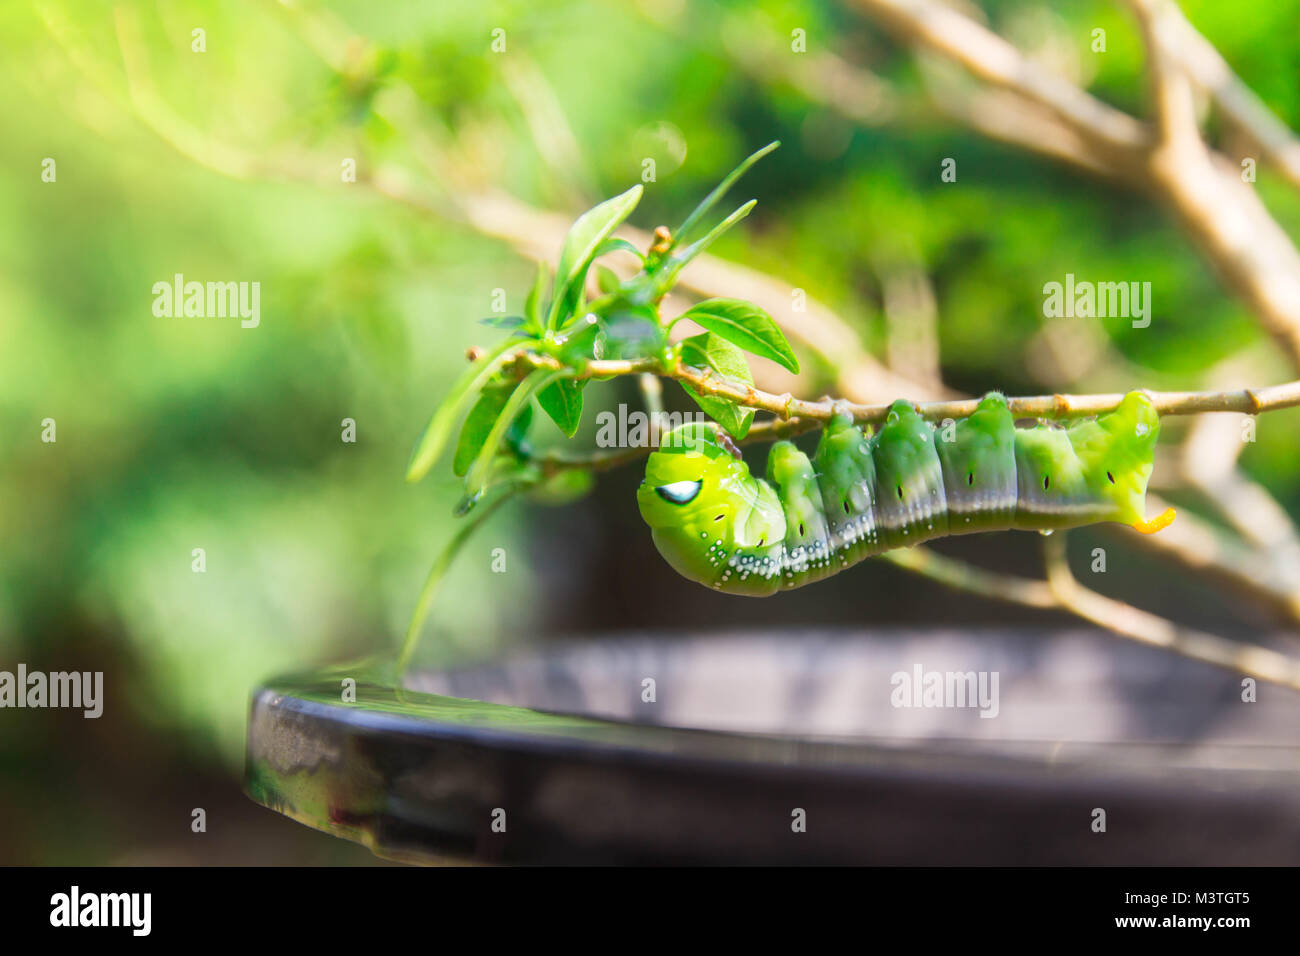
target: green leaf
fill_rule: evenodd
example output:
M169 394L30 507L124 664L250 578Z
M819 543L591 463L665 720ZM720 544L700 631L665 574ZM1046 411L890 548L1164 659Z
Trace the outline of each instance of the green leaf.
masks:
M525 307L525 316L534 332L540 334L543 330L541 312L541 297L544 295L549 278L549 273L546 265L538 261L536 278L526 300Z
M710 332L682 340L679 346L679 355L682 362L693 367L711 369L728 378L752 384L753 379L744 353L725 339ZM705 412L736 438L743 438L750 428L754 415L753 409L744 409L727 399L710 395L703 395L686 383L681 383L683 388Z
M601 265L596 265L597 283L599 290L606 295L611 295L619 290L621 284L621 280L618 275L608 268Z
M673 253L665 260L655 272L654 277L655 299L661 298L675 283L680 272L691 260L700 254L719 237L747 216L756 204L756 200L750 200L737 209L700 239L691 245Z
M438 460L450 438L452 429L465 406L498 369L506 352L520 345L519 339L508 337L473 363L455 384L448 395L435 412L413 451L407 470L406 479L412 482L420 480Z
M674 246L685 237L688 232L756 162L780 146L780 141L773 141L748 157L727 175L717 187L709 193L684 221L673 236L672 242Z
M538 392L538 403L567 437L571 438L576 434L581 418L583 407L583 389L587 380L560 379Z
M568 231L562 250L556 276L555 288L547 320L547 328L554 328L564 306L575 301L590 265L602 245L635 208L643 192L642 184L638 184L629 190L598 205L581 216Z
M600 245L596 252L595 259L616 251L624 251L634 255L639 261L644 261L644 256L637 247L627 240L615 237L608 239Z
M493 384L484 389L463 424L453 458L453 473L458 476L464 476L480 450L485 444L493 426L501 414L513 391L513 383ZM532 415L532 406L527 404L505 431L504 440L513 452L519 455Z
M522 411L534 394L562 376L570 373L545 369L536 369L527 376L510 394L504 406L483 440L469 469L466 481L465 500L470 506L476 502L486 488L498 449L508 428Z
M527 434L533 418L533 406L529 402L510 424L505 433L504 440L507 446L518 456L527 457Z
M462 477L466 474L482 447L505 406L513 390L507 386L493 386L484 389L469 413L462 426L453 457L453 474Z
M711 299L696 304L672 322L688 319L750 353L775 361L791 372L797 374L800 367L796 356L777 324L763 309L742 300L724 299Z

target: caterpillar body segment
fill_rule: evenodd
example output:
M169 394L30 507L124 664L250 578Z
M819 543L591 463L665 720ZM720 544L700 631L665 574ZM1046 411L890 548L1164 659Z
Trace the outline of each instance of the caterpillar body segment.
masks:
M834 540L838 546L831 566L836 572L882 550L877 514L875 466L869 438L845 416L838 416L824 429L813 463L818 474L824 512Z
M1062 428L1051 425L1017 428L1003 396L987 394L970 417L935 428L908 401L895 401L877 434L857 428L848 416L838 416L827 425L812 458L787 441L774 444L769 453L766 480L755 477L712 426L693 423L672 431L649 459L637 501L659 551L680 574L728 593L763 597L820 580L881 552L946 535L1015 529L1049 531L1105 521L1125 522L1147 533L1171 522L1172 510L1152 521L1144 519L1144 499L1160 422L1148 397L1133 391L1111 413Z
M947 534L947 497L942 474L942 466L935 447L933 426L920 417L910 403L900 400L893 404L880 431L870 443L877 477L877 518L883 550L914 545L918 541Z
M969 417L940 427L936 449L942 465L945 489L953 489L949 496L949 530L953 535L1014 527L1017 512L1018 490L1016 448L1016 431L1013 420L1000 396L990 394L981 401L975 413Z

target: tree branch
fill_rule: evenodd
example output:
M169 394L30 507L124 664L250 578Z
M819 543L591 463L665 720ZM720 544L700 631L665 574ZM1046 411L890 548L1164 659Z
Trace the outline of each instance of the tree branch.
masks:
M1045 538L1048 579L1044 581L993 572L939 554L923 546L885 552L879 556L891 563L956 590L1032 608L1063 611L1084 618L1119 636L1265 681L1300 690L1300 661L1261 646L1232 641L1212 634L1180 627L1172 622L1084 588L1070 573L1065 551L1064 533Z
M1300 188L1300 142L1295 135L1238 76L1219 52L1186 18L1172 3L1166 13L1166 25L1171 41L1170 53L1178 59L1197 85L1206 91L1224 116L1246 134L1292 185Z
M593 360L576 371L576 378L612 377L650 372L690 384L701 393L723 398L745 407L769 412L784 420L799 418L826 422L842 411L861 423L879 423L887 417L890 404L862 404L833 400L808 401L789 394L777 395L736 380L684 365L665 367L657 357L632 360ZM1164 392L1144 390L1161 416L1232 412L1254 415L1279 409L1300 406L1300 380L1257 389ZM1124 398L1124 393L1086 395L1060 394L1007 398L1011 412L1019 418L1063 418L1093 416L1114 410ZM930 420L956 419L971 416L977 409L979 398L915 404L919 414ZM558 359L536 352L520 351L513 360L528 368L566 368Z
M1044 550L1047 567L1047 583L1062 608L1131 639L1223 668L1300 691L1300 662L1281 653L1256 645L1241 643L1193 629L1182 627L1166 619L1087 589L1075 579L1069 568L1065 545L1065 534L1045 538Z
M1155 154L1163 150L1171 153L1173 162L1185 151L1194 150L1205 152L1206 148L1200 136L1195 103L1190 79L1174 52L1174 40L1169 35L1170 16L1180 16L1170 0L1128 0L1136 15L1143 37L1147 55L1147 70L1150 86L1156 133L1152 151L1152 162L1160 162Z
M1119 153L1134 153L1147 149L1150 137L1142 123L1031 62L1003 38L956 11L931 0L852 0L853 4L881 22L907 42L921 45L964 67L970 74L990 85L1010 91L1038 105L1075 133Z
M1229 588L1257 607L1266 607L1292 623L1300 622L1300 567L1290 560L1281 560L1278 556L1246 546L1240 538L1229 534L1187 509L1182 509L1178 520L1158 535L1126 535L1118 526L1101 525L1101 532L1118 539L1122 533L1125 545L1135 547L1168 561L1185 572L1198 575ZM1148 491L1147 504L1152 513L1161 513L1169 503Z
M1156 120L1154 128L1106 104L1026 58L1008 42L962 14L930 0L850 0L854 6L879 21L906 42L931 51L963 67L992 93L1004 93L1042 110L1000 115L972 109L966 121L984 133L1104 174L1133 188L1149 188L1170 210L1187 235L1213 265L1225 285L1250 306L1263 328L1281 345L1293 366L1300 369L1300 251L1263 205L1235 163L1208 148L1196 128L1184 49L1191 28L1169 0L1130 0L1146 38ZM1218 83L1219 96L1284 165L1300 164L1300 151L1287 131L1228 83ZM1201 40L1191 45L1201 79L1219 75Z

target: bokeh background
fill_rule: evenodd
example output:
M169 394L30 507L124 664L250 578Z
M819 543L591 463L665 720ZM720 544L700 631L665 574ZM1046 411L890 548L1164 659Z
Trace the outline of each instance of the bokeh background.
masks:
M96 722L68 712L0 712L0 863L372 862L368 852L296 826L248 802L238 790L249 689L269 674L396 648L428 566L452 531L459 488L446 462L422 485L402 481L412 443L473 347L500 334L479 324L500 288L517 312L535 271L528 253L553 256L566 220L655 171L633 224L676 222L740 158L773 138L784 145L745 178L735 196L760 206L712 252L824 304L850 342L924 391L1039 393L1263 385L1295 378L1293 367L1153 194L985 137L953 115L961 72L911 51L856 4L805 0L645 2L24 2L0 6L0 164L0 668L103 670L106 713ZM566 505L512 504L487 526L454 568L424 635L430 659L472 661L544 640L650 629L965 621L1055 627L1070 617L962 593L880 561L772 602L726 599L678 579L656 555L635 511L636 467L602 475L591 495ZM1243 533L1172 458L1157 469L1158 491L1283 578L1277 602L1228 575L1193 574L1186 561L1138 551L1124 534L1079 533L1071 551L1103 541L1120 569L1097 588L1173 619L1238 639L1262 640L1296 625L1294 541L1285 516L1300 513L1295 411L1266 415L1231 473L1278 514L1274 541ZM1138 117L1148 109L1141 32L1122 3L999 2L964 8L1049 70ZM1195 1L1182 9L1284 123L1300 125L1300 4L1289 0ZM152 285L179 272L192 279L261 282L261 326L245 330L236 319L154 317ZM1065 277L1153 283L1153 322L1044 318L1042 285ZM898 397L792 336L807 368L797 382L756 361L760 382L813 398L855 380L858 399ZM1036 577L1042 560L1034 535L1000 535L940 542L937 551L1002 571ZM1284 229L1300 237L1300 193L1262 161L1255 190ZM640 400L629 381L592 387L584 428L567 448L591 446L596 409ZM1228 156L1249 155L1249 144L1205 107L1208 134ZM541 446L567 443L541 415L533 438ZM506 548L508 574L491 574L489 551ZM208 833L190 833L191 808L207 809ZM1189 435L1183 419L1168 425L1171 448ZM956 158L957 182L941 181L943 159ZM192 549L206 550L206 572L192 572ZM43 420L57 422L57 442L41 441ZM356 443L342 441L342 420L355 420ZM807 53L791 51L795 30L806 31ZM43 159L56 160L56 181L42 181ZM1091 50L1095 29L1106 30L1106 52ZM688 407L673 385L668 406Z

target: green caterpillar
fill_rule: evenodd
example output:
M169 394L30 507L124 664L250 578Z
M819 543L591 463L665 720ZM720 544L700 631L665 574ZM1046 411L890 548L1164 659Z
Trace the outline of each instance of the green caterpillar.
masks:
M711 424L687 424L669 433L650 458L638 494L639 507L660 553L682 576L728 593L760 597L819 581L870 556L945 535L1014 529L1049 531L1105 521L1128 523L1146 534L1160 530L1174 519L1172 508L1150 522L1144 518L1145 497L1160 420L1148 396L1131 391L1113 412L1063 428L1047 425L1017 429L1005 399L994 392L984 397L972 415L937 430L907 401L896 400L878 434L864 433L844 414L827 424L812 460L788 440L771 446L767 481L753 477L740 455Z

